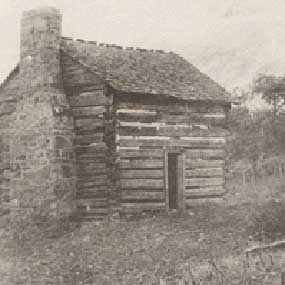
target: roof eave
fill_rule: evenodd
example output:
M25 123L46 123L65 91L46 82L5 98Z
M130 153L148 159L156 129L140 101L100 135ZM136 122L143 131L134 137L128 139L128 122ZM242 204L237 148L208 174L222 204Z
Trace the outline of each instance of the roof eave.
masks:
M12 79L14 75L18 73L20 69L20 67L19 62L11 71L8 75L3 81L0 85L0 91L5 87L8 82Z
M219 104L226 105L231 105L232 101L227 98L225 99L220 99L204 98L206 99L198 98L196 99L192 97L187 98L183 98L177 94L153 92L150 93L130 91L123 90L125 89L115 87L109 80L105 83L114 91L115 95L117 94L118 95L122 94L127 95L141 95L155 96L163 98L170 98L175 99L179 101L186 102L203 102ZM230 97L228 94L226 96Z

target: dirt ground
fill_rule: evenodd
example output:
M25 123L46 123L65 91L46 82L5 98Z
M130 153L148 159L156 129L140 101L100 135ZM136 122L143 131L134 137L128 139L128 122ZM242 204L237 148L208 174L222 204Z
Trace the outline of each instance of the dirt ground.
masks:
M225 205L206 205L190 209L184 213L150 214L139 217L129 217L120 221L116 220L102 223L94 222L84 223L73 229L59 236L48 235L42 232L35 231L29 240L22 243L8 242L2 238L1 248L0 269L0 285L21 284L65 284L69 285L108 284L192 284L231 284L281 284L280 274L284 257L283 251L264 253L246 258L244 250L257 242L250 241L250 229L251 217L257 204L261 208L266 195L269 200L268 188L264 187L266 194L259 194L264 190L255 186L250 186L251 191L258 191L260 199L252 193L252 200L246 197L243 189L236 185L228 196Z

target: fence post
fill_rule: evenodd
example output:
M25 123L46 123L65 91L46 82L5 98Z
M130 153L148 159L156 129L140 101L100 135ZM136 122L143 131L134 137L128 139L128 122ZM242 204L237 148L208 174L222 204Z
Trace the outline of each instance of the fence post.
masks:
M281 285L285 285L285 273L283 270L281 273Z

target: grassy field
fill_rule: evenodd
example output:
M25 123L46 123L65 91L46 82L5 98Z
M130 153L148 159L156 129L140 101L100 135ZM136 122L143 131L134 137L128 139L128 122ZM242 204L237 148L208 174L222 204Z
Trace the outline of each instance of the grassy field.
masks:
M138 218L132 217L126 218L120 221L107 221L100 224L93 222L74 225L70 230L64 232L54 229L35 229L27 240L7 241L6 233L2 233L2 243L0 265L0 275L3 285L16 284L70 284L75 285L102 284L172 284L201 284L281 284L280 274L282 265L283 251L264 253L246 258L244 253L245 249L258 241L251 241L255 222L254 216L269 201L282 199L283 182L273 179L259 182L255 185L242 186L238 183L231 183L229 187L230 191L226 197L227 201L224 205L211 205L195 207L182 214L177 213L146 215Z

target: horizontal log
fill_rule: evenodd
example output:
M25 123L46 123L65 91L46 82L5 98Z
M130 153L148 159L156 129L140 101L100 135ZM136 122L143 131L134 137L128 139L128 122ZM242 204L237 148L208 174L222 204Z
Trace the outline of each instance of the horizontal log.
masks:
M208 104L206 107L206 104L201 105L191 103L191 104L183 103L185 104L177 103L172 103L170 108L169 104L161 104L161 101L157 104L145 104L141 103L123 102L119 102L118 105L117 110L124 109L128 109L155 111L159 110L160 111L166 112L187 113L185 112L193 113L197 112L202 113L217 112L224 112L224 108L213 104Z
M78 177L79 180L92 181L95 179L96 179L96 175L106 174L107 170L107 168L100 168L96 169L88 170L77 171Z
M83 156L82 155L78 155L76 158L76 166L77 164L79 168L82 165L97 163L107 162L106 161L106 154L100 155L102 156L97 155L97 156L91 154L87 154Z
M98 216L102 217L102 218L108 214L108 208L104 207L105 208L88 208L88 212L86 209L82 212L83 218L84 219L87 217L85 216L91 217L91 220L95 219L95 221Z
M151 137L145 136L145 138L141 137L137 138L135 137L117 137L116 141L120 146L124 146L153 147L153 146L160 147L183 147L194 148L192 147L199 148L219 148L224 147L225 143L223 140L217 140L210 138L209 139L197 137L192 137L188 139L182 138L184 139L173 139L170 137Z
M121 169L120 172L120 178L163 178L164 175L164 171L159 169L159 170L154 169L154 170L141 169L137 170L129 169Z
M75 145L84 145L94 143L103 142L104 137L104 133L97 133L90 135L91 134L85 135L76 135L75 139L74 141Z
M163 191L145 191L141 190L137 191L133 189L134 190L122 190L121 194L121 198L122 200L133 199L143 200L150 199L165 199L165 192Z
M218 160L196 159L189 159L185 161L185 165L186 169L206 168L223 168L225 165L225 161L223 160Z
M78 204L91 205L95 203L100 203L104 204L102 203L106 204L108 203L108 199L107 197L103 197L101 198L86 199L82 199L79 201L77 201Z
M106 185L105 186L106 182L104 185L93 185L95 187L91 188L88 188L91 184L90 185L87 183L94 183L94 180L92 181L78 180L76 186L77 184L77 189L76 193L79 194L84 193L82 192L97 194L104 194L106 195L108 189ZM86 186L87 188L84 189L82 189ZM96 181L95 182L96 184Z
M86 107L73 107L72 109L72 113L74 117L83 117L94 116L98 116L103 115L106 111L107 110L105 106L93 106L89 107L90 106Z
M147 116L155 115L156 113L156 111L154 110L138 109L128 109L130 108L124 109L120 108L116 110L116 114L127 114Z
M107 186L107 180L102 179L100 180L95 180L97 181L91 180L92 181L85 180L87 181L82 180L77 182L77 191L79 195L81 192L85 192L87 191L91 193L98 194L98 190L101 193ZM105 194L107 190L104 190Z
M135 127L139 128L144 127L150 127L161 128L159 127L164 126L167 124L160 122L156 121L152 122L144 122L134 121L132 122L119 120L117 119L118 126L123 127ZM188 126L188 124L183 124L185 125L184 126ZM179 125L179 126L183 126L183 125Z
M204 136L198 137L186 136L182 136L181 135L180 140L183 140L197 142L201 142L201 143L205 142L214 143L218 143L225 144L226 142L226 138L224 137L202 137Z
M94 132L92 133L98 132L99 129L99 132L106 129L105 128L106 125L102 122L101 125L99 122L98 125L84 125L75 127L75 133L78 134L84 134L88 132Z
M155 196L155 193L165 193L165 191L164 187L160 188L148 188L144 186L140 188L136 188L130 189L132 188L124 189L120 189L121 193L126 192L124 193L133 193L138 196L141 195L148 195L150 197L152 192ZM129 194L131 195L133 194Z
M118 118L118 122L122 125L128 125L125 123L132 123L134 122L143 124L147 123L151 123L170 124L193 124L197 125L199 124L203 124L209 127L215 127L219 126L224 127L226 122L226 118L217 114L217 116L208 116L208 117L204 115L202 116L198 114L192 114L188 116L183 115L185 114L179 115L163 115L163 116L159 114L155 116L152 117L148 116L141 117L132 115L132 116L123 114L125 115L124 116L120 115Z
M93 159L106 157L107 150L108 149L104 147L103 149L102 147L98 148L93 146L88 145L90 146L83 145L85 146L77 146L76 149L76 155L77 159L83 159L81 160L88 159ZM91 150L89 149L87 148L91 148ZM80 148L81 147L83 148Z
M224 174L224 169L222 168L206 168L202 169L189 169L185 171L185 176L186 178L197 177L210 177L215 176L213 177L219 176L223 176Z
M81 180L77 181L77 187L78 189L83 188L92 188L92 187L96 189L96 187L94 186L105 185L107 181L107 175L100 175L102 176L97 176L91 181Z
M104 92L104 90L102 89L98 89L96 90L86 90L88 91L84 90L84 91L81 90L78 95L80 97L90 97L88 96L95 97L105 97Z
M87 195L80 195L79 197L79 194L76 198L76 201L83 200L85 200L98 199L96 198L100 196L85 194ZM104 208L107 208L105 205ZM80 204L83 206L85 205ZM79 206L81 205L76 205Z
M131 139L137 141L149 141L147 140L154 141L158 141L156 140L162 141L166 141L173 140L173 138L172 137L168 135L162 136L141 136L125 135L121 135L117 134L116 136L116 140L121 141L125 140L129 140ZM208 137L200 136L196 137L188 136L182 136L176 141L184 141L203 142L209 142L224 143L226 142L226 138L224 137Z
M126 215L136 215L140 214L144 212L157 213L162 212L165 208L165 206L161 207L152 207L144 209L138 208L130 208L122 207L121 210L121 214Z
M88 126L97 127L104 126L104 120L102 119L93 118L89 119L90 118L86 118L82 119L75 119L75 127L83 127Z
M76 199L80 200L81 199L99 199L106 198L107 196L107 190L103 191L104 190L98 190L97 188L95 189L81 189L80 191L78 190L76 194Z
M158 115L157 121L163 122L166 123L189 123L194 124L192 123L199 124L205 124L211 126L222 126L226 123L226 118L224 114L222 113L214 113L210 114L210 113L206 114L194 113L184 113L180 114L164 114Z
M94 169L88 170L90 169L82 170L84 169L78 170L77 171L77 175L79 180L92 181L96 178L93 177L92 179L92 176L104 174L107 172L107 168L97 168L99 169Z
M73 107L82 107L87 106L85 107L92 106L108 106L112 104L111 99L111 98L105 96L100 92L101 93L95 92L87 92L89 93L85 93L85 95L75 96L68 97L70 98L70 105Z
M84 190L84 191L81 192L83 193L79 193L76 197L76 202L78 201L82 201L81 204L81 205L85 205L83 203L83 201L96 200L94 201L98 200L99 201L101 199L107 199L107 198L106 194L102 195L104 194L100 195L95 193L89 193ZM89 203L84 203L87 204Z
M80 206L85 206L87 211L95 208L107 208L108 204L107 199L78 199L77 201L77 205Z
M93 127L90 129L86 129L86 130L80 127L75 128L75 131L76 135L86 135L90 134L91 135L95 133L105 133L105 128L106 130L105 124L104 126L94 127Z
M165 207L165 202L161 202L145 203L126 203L122 202L121 205L122 209L124 210L128 208L143 210L155 210L164 209Z
M84 155L79 156L78 154L76 157L76 164L90 163L93 163L106 162L106 158L105 154L104 156L94 156L86 154L86 155L82 156Z
M225 203L225 200L223 198L219 197L214 197L216 198L209 198L191 199L187 199L185 200L185 204L186 208L190 208L191 207L207 205L212 204L220 204Z
M96 221L100 222L105 220L106 216L106 214L105 213L99 214L101 213L87 213L82 211L81 214L82 212L81 216L82 214L82 220L85 221Z
M202 150L195 149L191 149L189 150L185 150L185 153L186 161L190 161L191 163L191 159L200 159L198 158L205 159L224 159L226 155L226 153L224 149L200 149Z
M217 196L220 196L226 193L224 187L204 187L206 188L194 189L185 189L184 195L186 199L195 199L209 197L209 198Z
M193 104L189 105L185 104L171 104L171 108L167 105L155 104L151 105L128 103L123 102L118 103L117 116L120 121L135 122L154 122L177 123L201 123L208 124L211 126L224 126L226 122L225 109L220 106L209 106L205 107L205 104L198 106ZM137 112L138 110L148 112L156 112L156 115L153 113L152 116L139 116Z
M206 125L204 129L200 129L205 125L201 125L194 127L191 125L181 127L176 125L166 125L161 127L153 126L122 126L118 127L118 134L121 136L127 135L138 136L191 136L198 137L202 136L209 137L224 137L227 133L226 131L220 128L216 128L208 129Z
M101 153L106 151L107 149L107 148L105 143L100 143L96 144L87 146L77 146L76 145L75 150L78 156L78 154L96 153Z
M133 199L127 199L123 197L121 197L120 201L121 205L123 203L130 203L128 204L135 203L165 203L165 199L155 199L151 198L143 199L142 198L136 199L137 198Z
M192 178L190 179L185 179L185 187L190 186L188 187L200 186L198 187L211 186L223 186L225 182L224 178Z
M164 167L164 162L160 160L154 160L148 159L150 160L144 159L146 160L131 160L129 161L125 160L124 162L122 159L119 163L119 167L122 169L160 169Z
M85 176L93 176L93 180L90 181L98 181L103 180L104 182L107 178L107 172L105 169L105 171L101 173L97 173L95 172L89 175L81 175L78 177L78 181L82 181L84 183L86 180L87 181ZM89 183L91 184L89 185L93 185L93 182L89 182L88 183L86 182L86 186Z
M121 188L126 189L130 188L132 189L141 188L143 187L155 189L159 189L163 188L164 184L164 183L163 179L140 179L136 178L138 179L120 179L120 184Z
M164 152L162 149L152 150L140 150L142 149L134 150L127 150L118 148L119 155L122 159L125 158L137 158L141 157L152 158L161 158L164 156Z
M63 55L65 63L63 65L64 70L63 75L66 76L70 77L72 75L69 73L73 73L72 81L66 82L64 82L64 84L65 90L69 97L70 96L79 96L80 93L85 92L102 92L104 89L105 83L100 79L89 73L85 70L81 70L78 68L78 64L76 64L69 56L69 59L65 59L68 57ZM81 81L77 79L82 76L78 77L78 73L82 73L89 76L91 80L91 82L86 82L85 80Z
M146 123L157 122L157 116L154 110L154 113L150 115L151 114L144 114L136 113L130 114L120 113L116 115L119 123L122 122L137 122Z
M78 204L77 207L77 208L79 211L83 220L103 220L103 218L105 218L108 213L108 208L106 207L93 207L86 205L82 204Z
M81 171L89 170L98 169L102 169L106 168L106 163L103 162L99 163L94 162L94 163L77 164L77 171L83 170Z

